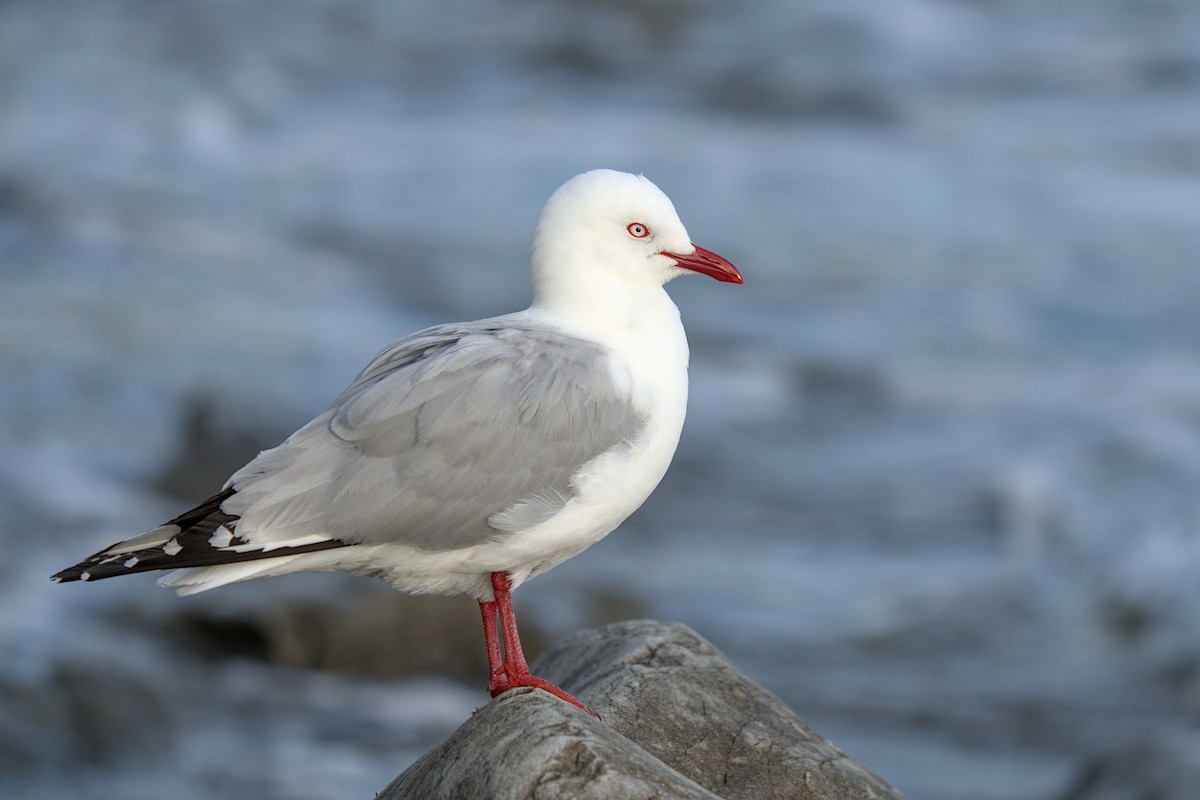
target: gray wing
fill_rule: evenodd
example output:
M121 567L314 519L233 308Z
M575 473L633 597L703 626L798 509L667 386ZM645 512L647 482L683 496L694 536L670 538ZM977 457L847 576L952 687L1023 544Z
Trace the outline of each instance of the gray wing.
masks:
M232 477L229 485L237 491L222 508L240 516L237 535L259 547L283 546L315 535L352 543L402 543L430 549L451 549L474 545L507 531L521 530L551 517L575 494L570 478L588 461L636 436L645 423L610 380L605 352L595 345L546 328L492 321L435 328L413 334L379 354L326 412L274 450L267 451Z

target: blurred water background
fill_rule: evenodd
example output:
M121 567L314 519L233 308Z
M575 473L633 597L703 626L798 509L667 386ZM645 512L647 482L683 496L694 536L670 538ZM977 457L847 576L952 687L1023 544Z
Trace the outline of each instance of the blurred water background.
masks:
M358 579L314 575L264 581L180 601L142 578L54 587L46 576L97 549L169 518L218 487L230 471L319 412L383 344L426 324L514 311L528 302L527 243L542 201L565 178L598 165L646 173L673 198L694 239L740 266L745 288L695 279L671 284L693 344L692 406L675 466L647 505L601 545L521 589L517 607L535 640L606 620L645 615L690 624L837 742L917 800L1188 800L1200 781L1200 5L1190 0L769 0L535 0L188 2L13 0L0 6L0 797L17 798L368 798L485 700L482 640L471 601L410 599Z

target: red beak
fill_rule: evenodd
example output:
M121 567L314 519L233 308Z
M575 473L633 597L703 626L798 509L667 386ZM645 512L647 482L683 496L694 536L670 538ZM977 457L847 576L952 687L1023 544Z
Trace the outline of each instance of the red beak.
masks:
M701 247L693 245L695 249L693 253L685 255L668 252L661 253L674 260L679 267L707 275L719 281L740 284L744 283L742 276L735 266L723 257Z

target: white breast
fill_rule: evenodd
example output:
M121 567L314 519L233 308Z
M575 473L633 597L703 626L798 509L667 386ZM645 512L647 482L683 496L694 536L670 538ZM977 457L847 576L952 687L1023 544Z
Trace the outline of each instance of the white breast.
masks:
M585 465L573 479L577 494L556 516L534 528L497 542L475 548L477 556L488 562L485 569L509 571L515 585L574 556L612 531L645 501L663 477L675 453L686 413L688 348L679 313L664 291L653 298L658 302L629 317L631 325L601 332L572 330L605 345L612 353L608 367L615 384L648 422L629 444L618 446Z

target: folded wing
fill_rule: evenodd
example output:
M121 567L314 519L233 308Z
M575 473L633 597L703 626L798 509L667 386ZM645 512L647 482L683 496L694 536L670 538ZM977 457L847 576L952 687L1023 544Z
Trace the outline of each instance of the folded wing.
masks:
M132 571L233 563L363 544L398 543L429 550L459 549L518 532L553 517L576 493L571 479L587 462L635 438L645 423L611 380L607 353L598 346L548 328L504 319L435 327L409 336L381 352L323 414L306 425L280 446L264 452L232 476L223 492L165 525L107 549L55 577L64 580L107 577Z

